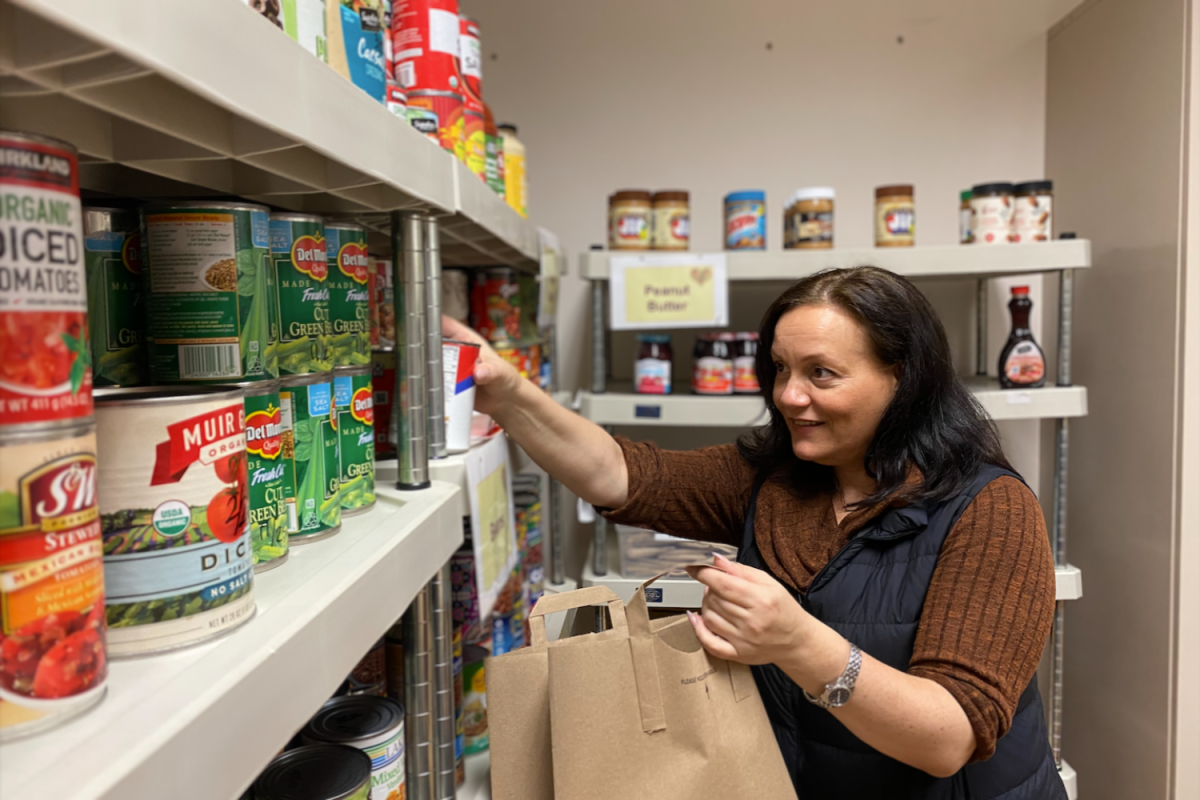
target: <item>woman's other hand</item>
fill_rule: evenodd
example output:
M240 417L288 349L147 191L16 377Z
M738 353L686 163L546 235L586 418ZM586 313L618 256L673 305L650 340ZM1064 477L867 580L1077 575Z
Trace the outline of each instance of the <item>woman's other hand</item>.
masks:
M479 411L495 418L499 410L511 400L523 382L516 368L501 358L484 338L471 328L447 316L442 316L442 334L444 339L468 342L480 345L481 351L474 372L476 391L475 407Z

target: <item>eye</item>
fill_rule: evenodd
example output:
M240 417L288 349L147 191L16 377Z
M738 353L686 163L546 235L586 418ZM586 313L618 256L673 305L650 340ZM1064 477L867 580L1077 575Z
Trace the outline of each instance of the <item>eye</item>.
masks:
M820 366L818 366L813 368L813 377L817 380L828 380L834 378L835 374L830 370Z
M788 368L781 362L777 360L774 364L777 374L781 374L785 372Z

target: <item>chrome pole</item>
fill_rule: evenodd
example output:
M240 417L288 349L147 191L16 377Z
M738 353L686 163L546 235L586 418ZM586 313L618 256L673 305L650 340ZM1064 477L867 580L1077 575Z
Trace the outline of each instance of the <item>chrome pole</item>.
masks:
M404 279L396 284L395 305L398 340L394 415L397 420L398 490L410 490L429 487L429 453L426 372L426 298L424 236L422 216L415 212L393 212L391 216L393 249L393 258ZM398 339L403 330L403 340Z
M605 293L606 282L594 279L591 283L592 327L591 341L592 381L592 392L598 394L606 392L606 340Z
M434 652L433 622L430 585L426 584L417 594L402 620L404 645L405 679L406 797L410 800L435 800L434 783L434 748L435 738L434 717L435 689L433 679Z
M1071 353L1073 322L1074 281L1074 269L1062 269L1060 273L1058 347L1058 371L1057 386L1071 386Z
M444 387L441 322L441 267L438 223L434 216L430 215L423 219L424 228L426 301L425 318L427 334L426 339L426 375L428 406L429 449L431 458L436 459L446 458L447 454L444 407Z
M433 643L433 674L434 698L433 711L434 741L433 758L434 796L439 800L456 800L456 733L453 661L453 646L452 599L450 565L447 561L430 583Z
M988 281L984 277L977 281L976 303L977 309L977 330L976 375L986 377L988 373L988 327L987 323L988 317Z

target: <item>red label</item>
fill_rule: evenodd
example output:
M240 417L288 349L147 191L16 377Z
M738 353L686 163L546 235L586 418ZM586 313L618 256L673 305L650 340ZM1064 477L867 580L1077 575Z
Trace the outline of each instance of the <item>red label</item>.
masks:
M246 448L244 405L239 403L196 416L168 426L169 440L157 444L156 461L150 485L159 485L180 481L189 467L197 461L207 466L236 452L243 452Z
M9 185L13 184L63 192L78 197L79 193L77 159L75 153L47 144L8 139L0 135L0 183Z
M97 520L95 484L95 459L91 455L73 454L45 465L20 480L21 527L32 530L26 535L7 535L0 538L0 566L39 560L84 543L99 539L101 531Z
M368 279L369 262L366 245L359 243L351 242L342 246L338 254L338 265L341 272L348 277L360 284L366 284Z
M142 260L141 241L139 233L133 233L126 238L122 246L121 256L124 267L131 273L135 275L141 275L142 271Z
M760 215L752 213L748 213L735 216L729 218L726 224L726 230L728 235L735 235L758 227Z
M372 390L368 387L361 387L352 395L350 406L351 414L354 419L367 424L373 424L374 418L374 402Z
M256 411L246 416L245 422L246 444L246 449L248 453L272 460L278 457L282 447L282 440L281 409L271 404L266 411Z
M733 385L733 365L732 360L709 357L703 357L696 360L694 366L692 385L695 392L699 394L717 394L726 395L732 393Z
M328 267L325 238L305 235L297 238L292 247L291 258L294 267L299 271L318 281L325 281L328 275Z
M93 412L92 389L92 373L87 338L86 314L81 311L0 311L0 425L54 421L88 416Z

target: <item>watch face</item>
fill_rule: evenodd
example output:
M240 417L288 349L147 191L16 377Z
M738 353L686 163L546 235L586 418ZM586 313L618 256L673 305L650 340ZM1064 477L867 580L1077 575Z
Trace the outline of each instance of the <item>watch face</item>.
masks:
M840 707L846 704L850 698L851 694L849 689L842 687L838 687L828 692L828 702L831 706Z

